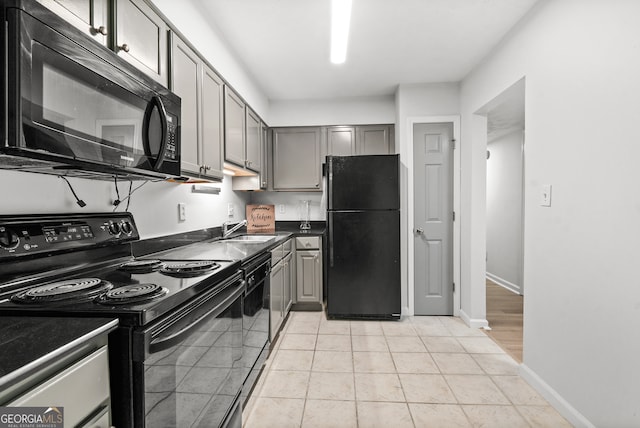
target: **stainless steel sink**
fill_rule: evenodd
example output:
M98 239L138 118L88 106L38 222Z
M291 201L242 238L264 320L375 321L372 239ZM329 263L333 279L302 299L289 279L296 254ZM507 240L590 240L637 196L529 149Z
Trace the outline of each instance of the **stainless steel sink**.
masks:
M238 235L240 236L231 237L224 240L224 242L240 242L249 244L253 243L257 244L261 244L269 242L275 239L278 236L272 235Z

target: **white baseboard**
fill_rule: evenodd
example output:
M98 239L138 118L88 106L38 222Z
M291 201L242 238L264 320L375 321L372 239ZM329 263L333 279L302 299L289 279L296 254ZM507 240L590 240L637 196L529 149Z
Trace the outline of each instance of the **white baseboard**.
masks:
M577 410L572 406L549 385L524 363L519 366L519 375L526 381L538 392L564 417L574 426L578 428L595 428L595 425L593 424Z
M488 321L485 319L473 319L468 316L465 312L464 310L460 309L459 314L460 317L469 327L474 328L484 328L489 326Z
M521 295L521 287L506 280L496 275L486 272L486 277L497 284L517 294Z

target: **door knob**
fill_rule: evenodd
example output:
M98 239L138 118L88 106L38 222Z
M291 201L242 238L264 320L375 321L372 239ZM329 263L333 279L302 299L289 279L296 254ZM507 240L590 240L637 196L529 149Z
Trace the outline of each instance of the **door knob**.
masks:
M424 234L424 229L420 228L417 228L416 231L416 233L420 234Z

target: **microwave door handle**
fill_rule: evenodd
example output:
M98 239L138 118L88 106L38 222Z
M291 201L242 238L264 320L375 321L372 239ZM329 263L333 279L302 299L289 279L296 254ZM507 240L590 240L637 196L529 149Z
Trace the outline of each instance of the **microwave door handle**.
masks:
M145 126L143 132L143 138L145 139L146 145L149 151L148 156L157 156L156 160L153 166L154 170L158 170L164 161L166 148L168 141L167 118L166 110L162 101L158 96L153 96L148 105L145 115ZM151 117L154 107L158 108L161 123L162 137L160 149L158 153L151 153L151 145L149 140L149 136Z

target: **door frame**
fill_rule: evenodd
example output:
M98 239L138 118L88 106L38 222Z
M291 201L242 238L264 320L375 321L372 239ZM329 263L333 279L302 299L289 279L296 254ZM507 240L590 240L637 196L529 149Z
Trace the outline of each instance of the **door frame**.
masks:
M461 274L460 258L461 250L460 239L461 235L460 188L461 183L460 174L461 152L460 129L460 116L455 114L450 116L420 116L407 118L407 138L406 153L402 153L406 161L407 170L407 251L408 273L407 277L408 287L407 303L409 315L415 315L415 252L413 236L414 222L414 169L413 165L414 157L413 129L414 124L445 123L453 123L453 137L456 142L453 154L453 209L457 216L453 224L452 248L453 252L453 280L456 285L453 294L453 316L460 316L461 303L460 296L461 286L460 282Z

